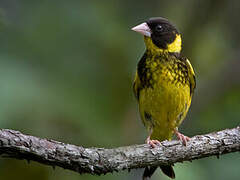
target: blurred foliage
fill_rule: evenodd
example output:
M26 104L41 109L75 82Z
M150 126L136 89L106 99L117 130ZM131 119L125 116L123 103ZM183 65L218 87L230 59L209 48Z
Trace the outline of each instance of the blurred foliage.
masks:
M88 1L74 0L64 1L0 0L0 7L0 100L0 127L19 130L25 133L54 139L60 141L86 146L114 147L126 145L143 143L146 136L146 131L139 119L136 102L132 92L132 81L136 65L144 51L144 44L141 36L130 31L130 28L150 17L157 16L166 17L176 24L182 33L184 45L183 52L191 61L195 69L197 78L197 88L191 109L181 128L184 133L190 136L233 127L239 125L240 109L240 86L239 59L240 41L239 1L196 0L170 1L129 1L125 0L101 1L96 0ZM16 160L0 159L0 179L36 179L47 180L84 179L88 180L99 179L140 179L143 170L136 170L110 174L103 176L82 175L59 168L54 169L36 163ZM206 179L226 179L233 180L238 178L239 154L228 154L218 159L214 157L175 165L176 172L178 179ZM168 179L158 171L152 179Z

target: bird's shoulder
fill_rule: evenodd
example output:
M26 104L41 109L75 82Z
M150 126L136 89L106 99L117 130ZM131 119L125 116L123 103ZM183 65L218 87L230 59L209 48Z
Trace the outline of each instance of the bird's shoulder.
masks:
M135 75L133 86L133 90L134 94L137 99L138 100L139 100L139 96L140 90L141 90L143 86L142 85L143 78L142 78L146 72L146 64L147 54L146 51L138 63L137 68Z
M190 93L192 96L196 87L196 79L194 70L188 58L184 57L185 56L180 56L178 59L185 64L185 65L187 69L187 74L189 82L190 88Z

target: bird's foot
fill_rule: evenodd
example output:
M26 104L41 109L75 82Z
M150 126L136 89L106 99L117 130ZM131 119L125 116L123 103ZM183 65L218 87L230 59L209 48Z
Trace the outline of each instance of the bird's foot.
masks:
M179 132L177 131L179 130L175 130L175 133L178 139L182 142L184 146L186 146L188 141L190 141L190 138L189 137L184 135Z
M148 144L153 148L154 148L161 145L161 142L157 140L151 140L150 137L150 135L146 140L147 145Z

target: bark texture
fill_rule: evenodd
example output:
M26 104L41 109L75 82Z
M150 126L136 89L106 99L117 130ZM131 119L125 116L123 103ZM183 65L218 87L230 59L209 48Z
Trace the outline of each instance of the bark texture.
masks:
M162 142L162 146L152 149L147 144L122 147L112 149L98 148L86 148L64 143L23 134L21 132L7 129L0 129L0 156L21 159L32 160L47 165L56 166L75 171L79 173L88 173L100 175L115 171L120 171L126 169L142 168L147 166L151 166L173 164L178 162L189 161L215 155L215 156L219 157L219 155L233 152L240 151L240 127L235 127L237 128L222 130L224 131L214 132L209 134L196 136L191 138L186 147L182 145L179 141L166 141Z

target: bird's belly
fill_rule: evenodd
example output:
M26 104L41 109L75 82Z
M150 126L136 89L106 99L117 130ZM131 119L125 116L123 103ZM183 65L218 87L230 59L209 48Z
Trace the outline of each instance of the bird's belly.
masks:
M144 124L150 131L151 127L153 131L151 137L153 139L157 139L161 141L167 139L171 139L175 128L179 126L182 121L185 117L189 108L191 102L190 91L189 87L185 84L177 84L169 82L164 84L162 83L155 84L151 87L142 90L140 94L139 105L140 113Z

